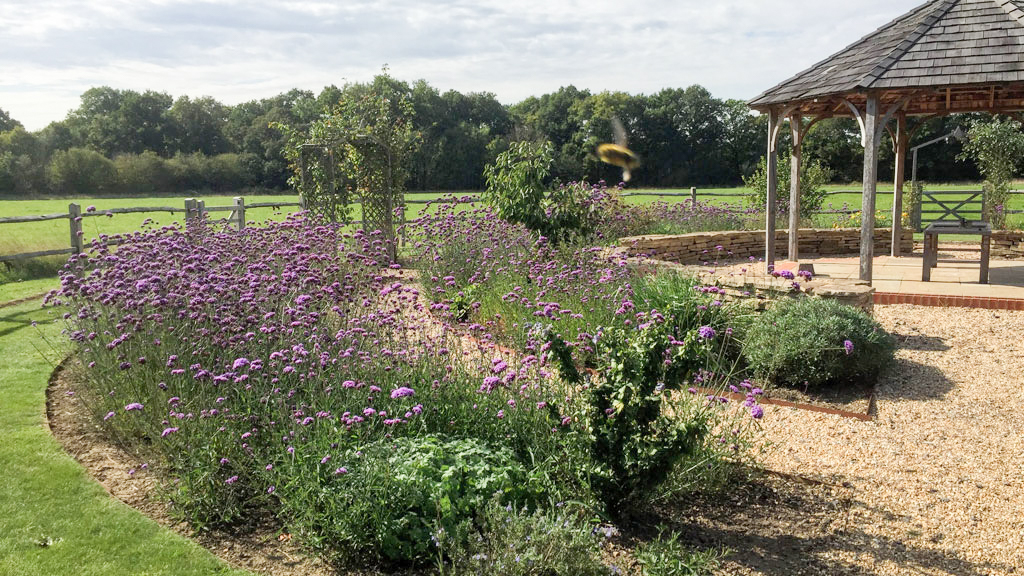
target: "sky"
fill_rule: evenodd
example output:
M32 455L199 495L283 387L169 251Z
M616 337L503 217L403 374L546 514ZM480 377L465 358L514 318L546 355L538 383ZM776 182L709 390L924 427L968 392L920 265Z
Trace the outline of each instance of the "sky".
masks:
M231 105L299 88L318 92L326 85L368 81L386 65L393 76L409 82L422 78L441 91L492 92L506 105L571 84L595 92L612 89L641 94L700 83L718 98L748 99L821 60L922 3L918 0L584 0L337 0L333 1L133 0L0 0L0 107L31 130L40 129L78 107L81 93L94 86L166 92L174 96L210 96Z

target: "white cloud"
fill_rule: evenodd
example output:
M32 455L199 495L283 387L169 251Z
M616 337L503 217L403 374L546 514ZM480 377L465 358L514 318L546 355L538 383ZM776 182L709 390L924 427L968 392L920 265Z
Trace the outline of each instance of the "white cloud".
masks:
M793 0L655 0L651 1L449 0L436 2L412 0L274 1L50 0L3 0L0 22L0 106L33 130L64 117L87 88L101 85L199 96L208 94L230 104L270 96L296 87L316 91L328 84L367 80L387 63L395 76L409 81L423 78L441 90L490 91L508 103L574 83L579 88L651 93L663 88L702 84L718 97L749 98L843 47L917 5L917 0L863 0L857 3Z

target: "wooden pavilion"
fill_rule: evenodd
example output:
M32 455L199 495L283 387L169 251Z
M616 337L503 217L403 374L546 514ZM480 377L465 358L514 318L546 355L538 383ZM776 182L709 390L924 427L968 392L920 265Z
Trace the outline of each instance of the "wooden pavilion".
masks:
M932 0L900 17L830 57L750 100L750 107L768 115L766 251L766 267L773 267L775 259L777 144L782 125L788 120L792 139L788 259L798 261L799 181L802 142L809 129L824 118L853 117L859 123L864 149L862 220L860 248L860 278L871 282L879 146L886 131L890 134L896 154L893 212L893 224L900 222L906 153L914 132L926 119L954 113L981 112L1011 114L1024 110L1024 0ZM893 226L892 256L899 256L899 226ZM908 117L920 118L908 130Z

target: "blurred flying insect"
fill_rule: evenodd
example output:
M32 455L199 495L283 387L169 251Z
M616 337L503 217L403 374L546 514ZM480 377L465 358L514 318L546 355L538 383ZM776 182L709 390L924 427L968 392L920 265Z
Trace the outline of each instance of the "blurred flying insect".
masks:
M626 134L623 124L616 116L611 119L615 143L604 143L597 145L596 154L601 161L610 164L623 168L623 182L628 182L631 178L631 172L640 166L640 158L628 148Z

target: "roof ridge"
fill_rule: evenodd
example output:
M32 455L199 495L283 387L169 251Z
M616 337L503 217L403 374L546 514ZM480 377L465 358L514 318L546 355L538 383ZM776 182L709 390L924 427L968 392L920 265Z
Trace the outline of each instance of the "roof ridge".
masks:
M961 0L937 0L937 5L902 41L858 82L857 86L864 88L870 88L873 83L878 80L901 58L938 22ZM995 0L999 2L1010 3L1010 0ZM1024 17L1024 12L1020 13Z
M1017 5L1017 2L1013 0L995 0L995 3L1007 13L1010 17L1014 19L1024 27L1024 9Z
M819 66L848 51L872 39L880 32L895 26L904 19L912 17L921 11L926 9L930 5L944 0L926 0L925 2L901 17L887 23L846 46L842 49L815 63L806 69L787 79L782 81L749 100L748 103L752 103L770 94L774 91L813 71Z

